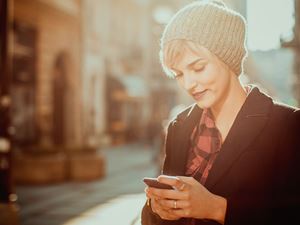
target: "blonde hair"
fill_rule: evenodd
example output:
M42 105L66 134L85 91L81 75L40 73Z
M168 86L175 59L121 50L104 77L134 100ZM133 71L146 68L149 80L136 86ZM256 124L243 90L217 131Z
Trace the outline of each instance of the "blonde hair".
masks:
M172 71L172 69L176 63L180 60L186 50L189 50L197 54L197 52L203 50L203 47L196 43L189 41L188 41L181 39L177 39L179 40L175 40L171 41L164 46L165 47L160 50L159 56L160 54L160 60L162 67L164 71L168 77L173 78L175 77L175 75Z

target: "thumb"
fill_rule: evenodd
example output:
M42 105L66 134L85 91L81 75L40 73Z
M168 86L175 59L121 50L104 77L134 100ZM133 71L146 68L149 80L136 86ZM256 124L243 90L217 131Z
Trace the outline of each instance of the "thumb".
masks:
M176 187L179 183L180 185L179 181L179 178L175 176L161 175L159 177L158 175L158 180L159 182L173 186L175 186Z
M180 181L187 184L192 185L194 183L195 179L193 177L181 176L177 176Z

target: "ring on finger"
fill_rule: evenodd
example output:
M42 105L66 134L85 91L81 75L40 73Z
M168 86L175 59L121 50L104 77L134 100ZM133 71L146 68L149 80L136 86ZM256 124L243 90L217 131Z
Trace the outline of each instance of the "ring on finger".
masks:
M177 200L174 200L173 203L173 208L176 209L177 209Z

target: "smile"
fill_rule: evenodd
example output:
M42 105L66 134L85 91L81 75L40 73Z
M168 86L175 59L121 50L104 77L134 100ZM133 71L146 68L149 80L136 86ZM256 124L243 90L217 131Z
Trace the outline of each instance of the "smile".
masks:
M207 89L205 89L205 90L197 92L192 93L193 98L197 101L201 100L206 93L207 91Z

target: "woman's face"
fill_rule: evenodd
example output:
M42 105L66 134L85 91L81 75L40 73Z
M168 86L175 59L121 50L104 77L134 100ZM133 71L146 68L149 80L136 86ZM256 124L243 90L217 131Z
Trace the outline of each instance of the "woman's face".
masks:
M216 109L224 103L226 97L229 92L230 84L232 77L235 76L223 62L217 57L205 48L201 47L202 48L197 48L197 51L193 51L189 48L185 48L181 55L177 59L170 70L174 73L176 79L179 85L183 88L193 97L197 104L201 108L212 108L216 107Z

